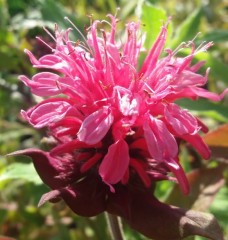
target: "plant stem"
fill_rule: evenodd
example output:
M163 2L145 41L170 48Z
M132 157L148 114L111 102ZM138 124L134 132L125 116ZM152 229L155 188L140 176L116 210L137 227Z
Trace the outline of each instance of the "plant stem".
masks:
M122 229L122 225L119 218L116 216L106 212L106 217L108 224L109 232L110 230L112 240L124 240L123 231Z

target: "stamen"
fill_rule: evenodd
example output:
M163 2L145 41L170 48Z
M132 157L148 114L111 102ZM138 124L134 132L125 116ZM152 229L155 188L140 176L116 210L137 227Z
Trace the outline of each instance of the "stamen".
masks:
M116 10L114 17L116 18L119 11L120 11L120 7L117 7Z
M173 57L175 55L181 50L187 47L189 45L185 42L182 42L177 48L173 50Z
M85 45L85 43L79 40L76 41L76 42L69 40L68 39L68 43L70 43L76 46L74 47L77 47L78 46L82 48L91 54L93 54L89 51L91 50Z
M55 82L58 89L61 90L61 88L59 80L56 80Z
M72 54L75 50L76 47L80 45L80 40L78 40L74 43L74 47L73 50L71 50L68 54L68 55ZM68 43L72 43L70 40ZM72 46L71 45L71 47L72 47Z
M204 41L197 47L196 52L206 52L209 47L213 46L213 42L209 42L207 44L206 41Z
M106 23L107 24L111 27L113 26L110 24L111 23L106 20L102 20L101 23Z
M80 30L76 27L76 26L68 17L64 17L64 19L68 21L76 30L82 38L87 45L91 52L93 52L89 45L88 46L87 40Z
M56 42L56 39L55 38L51 33L46 27L43 27L44 31Z
M87 14L87 16L90 20L90 26L92 26L93 20L93 14Z
M37 39L49 48L53 51L55 50L52 48L52 47L39 37L37 35L36 39Z
M192 40L193 43L196 39L197 37L198 39L198 37L201 33L202 32L198 32Z
M144 93L145 91L146 93L151 95L155 94L155 92L147 83L146 81L144 84L144 86L145 86L149 89L147 90L148 89L143 89Z

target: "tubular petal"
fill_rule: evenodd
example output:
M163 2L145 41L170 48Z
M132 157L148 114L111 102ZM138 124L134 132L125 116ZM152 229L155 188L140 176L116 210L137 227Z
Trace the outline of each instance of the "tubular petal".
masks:
M59 84L60 77L56 74L45 72L44 72L36 74L30 81L27 77L23 76L19 76L19 79L22 81L31 89L32 93L38 96L50 96L59 94L65 89L61 89L60 86L60 82Z
M170 157L173 158L177 157L178 151L178 147L176 141L174 137L168 130L164 122L161 120L154 118L150 115L146 120L144 123L144 133L148 148L151 155L154 159L161 161L166 159Z
M198 134L192 135L186 134L188 135L183 135L182 138L186 141L190 143L200 154L204 159L209 159L211 155L211 152L209 148L205 143L203 140Z
M92 144L99 143L97 142L101 141L108 131L113 121L113 116L111 112L108 108L109 107L104 107L99 110L95 112L90 115L84 120L78 133L78 138L79 140L88 144Z
M189 113L185 110L180 109L176 104L172 103L173 104L169 104L165 110L165 118L167 122L168 125L172 126L174 133L175 131L178 135L189 134L195 134L199 129L198 123L196 119Z
M99 168L99 173L102 179L106 184L110 185L118 183L123 177L128 168L130 159L128 149L128 145L125 140L120 139L109 147L108 152L103 159Z
M183 169L179 163L177 163L179 162L172 159L169 159L166 163L167 167L172 171L170 172L173 172L177 179L183 193L186 195L189 193L189 187L188 180L185 174Z
M24 118L31 124L36 128L41 128L48 125L61 119L65 116L67 112L72 107L68 102L61 100L63 101L56 99L51 100L47 100L42 102L34 107L30 109L26 112L22 110L21 113Z

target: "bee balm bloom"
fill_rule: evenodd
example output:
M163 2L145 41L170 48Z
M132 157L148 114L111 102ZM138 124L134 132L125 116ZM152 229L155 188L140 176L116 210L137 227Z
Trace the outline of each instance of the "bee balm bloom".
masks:
M220 96L210 92L202 88L207 81L208 70L204 76L197 73L198 69L202 66L202 62L192 65L192 59L198 52L206 51L213 43L205 44L196 49L193 43L188 43L192 50L187 57L177 57L177 51L166 50L166 56L161 58L167 35L167 25L162 26L161 30L141 67L139 68L139 57L142 47L142 40L137 37L140 24L132 22L126 25L126 41L120 42L116 37L116 27L117 21L114 16L109 16L111 20L111 27L109 33L99 28L104 22L94 21L88 30L86 44L79 42L73 43L69 38L70 29L63 31L55 30L55 38L56 46L51 53L38 59L29 51L25 50L34 67L43 70L30 79L25 76L20 76L20 80L31 89L32 93L45 99L27 111L22 111L23 117L35 128L47 127L49 136L55 140L55 145L49 152L33 149L18 152L32 157L37 171L42 179L52 190L42 198L41 202L63 198L68 205L78 214L85 216L93 216L105 210L108 196L117 193L119 188L123 186L129 190L139 186L143 189L149 188L154 181L165 179L177 180L183 192L187 194L189 190L187 179L178 159L178 141L181 139L191 144L205 160L210 157L209 149L198 133L207 129L200 120L187 111L176 104L175 100L183 98L196 99L201 96L218 102L225 93Z

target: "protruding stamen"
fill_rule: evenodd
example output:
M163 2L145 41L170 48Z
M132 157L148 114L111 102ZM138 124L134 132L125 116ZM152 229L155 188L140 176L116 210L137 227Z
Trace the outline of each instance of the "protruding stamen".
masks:
M43 27L44 31L56 42L56 39L55 38L51 33L46 27Z
M40 37L36 37L36 39L37 39L49 48L53 51L54 49L41 38Z
M68 17L64 17L64 19L68 21L76 30L82 38L87 45L91 52L92 52L92 50L89 45L88 46L87 40L83 34L82 33L77 27Z

